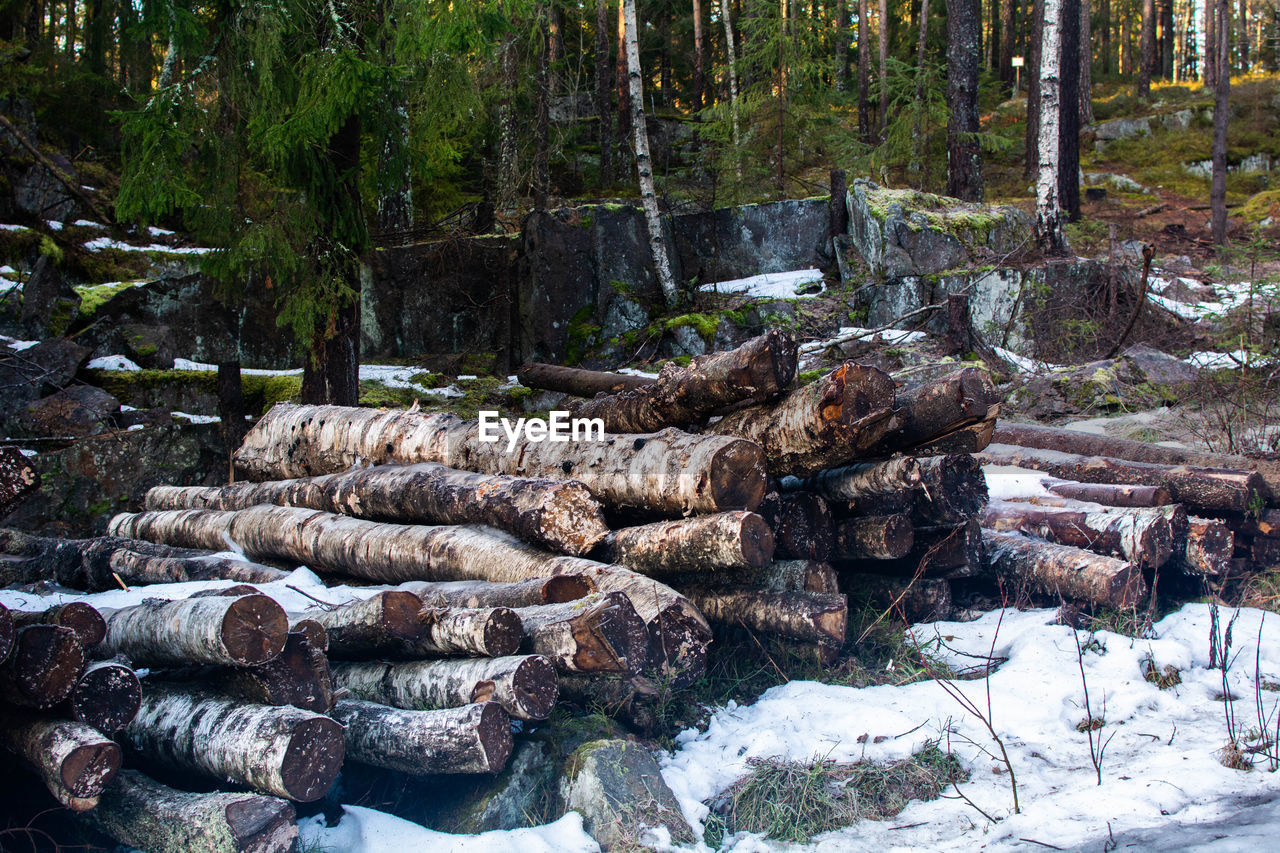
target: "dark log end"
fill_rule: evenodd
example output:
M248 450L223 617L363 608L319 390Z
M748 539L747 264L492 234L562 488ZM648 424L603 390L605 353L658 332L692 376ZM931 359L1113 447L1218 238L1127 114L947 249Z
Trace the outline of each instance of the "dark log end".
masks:
M344 731L342 725L329 718L317 716L297 724L291 737L282 762L280 777L291 799L302 802L309 802L320 798L331 788L341 768L345 754Z
M224 815L229 830L238 849L260 853L283 853L293 849L297 834L295 809L288 801L274 797L258 796L247 796L243 799L231 802L224 808Z
M754 510L760 503L766 492L767 482L764 453L758 445L751 441L736 440L717 451L709 469L711 497L717 509L723 511L739 509Z
M598 604L575 619L573 632L577 645L575 660L581 672L610 672L636 674L645 666L649 657L649 635L647 627L623 592L611 592Z
M588 576L580 574L565 574L552 576L545 581L542 588L542 604L561 603L578 600L596 591L596 585Z
M914 546L914 528L909 517L905 514L897 514L887 517L885 524L885 538L887 550L893 558L906 556Z
M55 624L60 624L75 631L83 646L88 649L100 643L106 636L106 621L97 609L85 602L69 602L56 608L58 612L54 620Z
M1130 607L1139 605L1147 594L1147 585L1140 566L1130 565L1127 570L1118 573L1111 578L1107 596L1108 602L1116 607Z
M85 664L84 649L73 629L61 626L37 624L23 627L17 631L14 651L9 663L18 693L11 700L21 704L42 708L50 707L67 698L73 690Z
M221 628L222 640L228 651L239 664L249 666L264 663L279 655L283 649L289 629L287 616L279 604L267 596L259 594L240 597L229 607L224 617Z
M300 632L305 634L307 642L311 647L323 652L328 650L328 633L322 624L312 619L300 619L292 625L291 632L295 633Z
M601 506L588 489L578 481L559 483L537 517L539 526L536 538L554 550L577 556L585 555L610 533Z
M93 743L76 746L62 762L59 777L65 790L76 798L95 798L115 776L121 765L122 754L119 746L111 741L103 740Z
M123 664L108 662L90 667L79 680L70 697L70 709L75 719L109 735L126 727L136 716L141 706L142 692L140 680L134 671Z
M648 625L650 644L650 666L648 671L660 676L669 676L674 689L683 689L691 686L706 672L708 649L712 636L708 628L691 613L682 612L680 608L670 607L665 609Z
M486 759L489 772L497 773L503 769L513 749L513 741L509 716L498 702L485 702L480 707L480 715L476 728Z
M484 626L484 647L488 655L498 657L514 654L519 648L525 637L525 630L519 615L509 608L499 607L492 610Z
M743 559L746 565L753 568L760 568L772 562L775 550L775 538L772 530L762 517L754 513L750 513L742 515L740 538Z
M382 606L382 623L389 635L398 639L414 640L421 636L423 629L423 623L420 613L423 607L422 599L414 593L401 590L392 590L378 593Z
M559 696L558 680L554 667L548 659L540 655L533 655L527 657L519 664L513 677L513 687L523 719L538 720L548 718Z

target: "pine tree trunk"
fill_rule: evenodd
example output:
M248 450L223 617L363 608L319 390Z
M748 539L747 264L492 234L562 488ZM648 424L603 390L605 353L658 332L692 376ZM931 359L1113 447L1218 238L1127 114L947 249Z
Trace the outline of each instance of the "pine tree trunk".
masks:
M844 595L815 593L781 593L743 587L728 588L688 588L687 593L710 621L777 635L795 640L839 646L844 643L847 620L847 603Z
M610 42L608 30L608 0L596 0L595 57L596 90L595 95L598 124L597 141L600 151L600 175L599 184L602 189L609 187L614 183L613 156L614 140L612 114L612 82L610 56Z
M1041 64L1040 58L1043 38L1044 8L1045 0L1027 0L1031 17L1031 27L1025 64L1027 75L1027 126L1024 144L1024 177L1035 178L1038 176L1040 119L1042 109L1040 104L1041 94L1040 80Z
M1082 52L1080 37L1081 0L1061 0L1061 53L1059 107L1059 136L1058 197L1061 208L1070 223L1080 219L1079 165L1080 105L1080 71L1082 54L1088 56L1087 44Z
M916 105L915 119L913 127L912 160L908 171L919 176L923 168L923 151L925 139L921 121L923 116L925 68L927 43L929 10L929 0L920 0L920 11L915 94L914 101ZM950 35L948 31L948 54L952 51ZM952 58L948 55L948 64L950 68ZM948 95L949 101L951 94L949 90Z
M538 53L537 74L537 90L535 108L535 149L531 191L534 209L543 211L547 208L550 189L549 167L550 139L550 101L553 94L550 69L552 42L548 4L539 7L538 20L542 35L542 48Z
M858 125L864 144L873 144L875 133L870 118L870 71L871 65L869 11L868 0L858 0Z
M1039 105L1037 198L1035 228L1037 242L1043 254L1051 256L1065 256L1068 250L1062 230L1061 203L1059 198L1061 155L1059 126L1060 112L1061 27L1062 11L1061 0L1043 0L1044 13L1040 46L1039 75L1040 98Z
M1155 0L1142 0L1140 55L1136 95L1140 99L1146 100L1150 98L1150 84L1154 67L1155 57L1156 17ZM1210 0L1211 3L1219 0Z
M950 109L947 131L947 194L967 201L982 201L983 187L980 152L977 135L980 130L978 108L979 34L981 22L981 0L947 0L947 54L948 72L947 97Z
M889 93L888 88L889 22L887 0L879 0L879 85L880 89L878 122L879 136L883 140L888 124Z
M52 719L9 709L0 709L0 743L37 774L51 793L62 802L95 799L112 781L121 766L121 748L90 726L75 721Z
M498 146L498 165L497 184L495 188L495 203L499 216L510 216L513 212L518 194L518 136L516 112L514 102L519 86L516 50L516 36L514 32L505 35L499 47L499 61L502 84L497 116Z
M850 43L850 18L849 5L852 0L837 0L834 43L835 77L837 89L842 92L849 92L850 80L850 62L851 58Z
M1063 545L1069 545L1102 554L1120 557L1129 562L1152 568L1162 566L1173 554L1173 534L1168 520L1158 511L1138 509L1104 511L1101 507L1077 506L1043 506L1011 501L995 501L988 506L982 517L984 528L1005 532L1020 532Z
M1202 82L1206 89L1216 90L1218 46L1217 23L1217 0L1204 0L1203 5L1202 45L1203 63Z
M1122 485L1046 481L1044 485L1050 491L1065 498L1115 507L1157 507L1172 504L1173 500L1168 490L1161 486Z
M1002 40L1000 45L999 68L1000 79L1007 97L1016 97L1015 86L1017 76L1011 62L1015 52L1015 30L1016 0L1000 0Z
M140 665L199 663L248 666L264 663L277 656L283 649L288 631L288 621L283 610L273 599L260 594L233 597L221 596L196 597L171 601L147 600L140 604L104 613L107 621L107 634L101 647L105 654L121 654Z
M703 17L701 0L692 0L693 33L694 39L692 94L692 109L696 112L701 110L707 105L705 75L705 59L706 55L703 31Z
M1227 239L1226 190L1226 153L1227 129L1230 116L1229 96L1230 84L1230 0L1212 0L1217 6L1216 26L1217 48L1216 72L1214 90L1214 124L1211 154L1212 158L1212 172L1210 196L1211 207L1212 239L1217 246L1225 246Z
M1232 559L1235 551L1235 535L1225 524L1218 520L1193 517L1187 517L1186 546L1182 567L1199 576L1223 576L1230 572Z
M1032 591L1044 595L1086 601L1101 606L1124 607L1138 604L1147 592L1141 569L1130 563L1069 546L1053 544L1020 535L983 530L983 538L986 549L985 563L988 569L1009 581L1024 584Z
M16 629L11 652L0 666L0 693L8 703L35 708L50 708L69 697L83 671L85 663L85 651L73 630L62 626L36 624Z
M721 8L721 16L725 32L727 67L729 82L729 88L732 140L735 162L739 162L741 141L739 111L739 91L737 69L737 59L732 21L730 13L729 0L720 0ZM740 179L741 175L739 166L738 174Z
M132 669L117 661L95 661L86 667L68 698L67 710L72 718L109 736L123 728L135 717L140 707L142 692L140 679Z
M474 703L461 708L424 711L403 710L365 701L339 700L331 715L345 727L346 751L351 760L416 775L497 773L504 767L513 747L509 717L497 702Z
M1100 33L1099 31L1101 69L1102 75L1110 75L1113 69L1112 54L1112 29L1111 0L1099 0ZM1092 122L1092 106L1090 101L1090 122Z
M663 577L690 571L729 572L739 568L761 567L772 561L774 549L774 536L765 521L755 513L735 511L620 529L610 534L603 543L600 555L605 561L623 565L632 570L648 576Z

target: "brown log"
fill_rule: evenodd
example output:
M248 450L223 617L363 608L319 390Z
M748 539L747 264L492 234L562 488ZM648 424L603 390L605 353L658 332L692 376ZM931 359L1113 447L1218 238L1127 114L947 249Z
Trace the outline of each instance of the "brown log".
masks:
M404 641L416 641L422 634L423 626L419 616L423 601L416 595L404 590L389 590L379 592L368 598L355 601L329 609L314 608L297 615L294 620L307 619L319 623L326 631L329 656L338 659L359 659L384 652Z
M590 399L598 394L613 394L646 387L655 383L657 378L582 369L534 362L522 365L517 371L517 380L526 387L563 393Z
M810 560L780 560L758 569L738 572L735 577L737 583L779 592L799 592L836 593L840 592L834 568L827 562Z
M1025 583L1030 590L1041 594L1091 602L1097 605L1121 607L1137 604L1146 593L1146 585L1140 568L1131 563L1070 546L1058 545L1018 534L1004 533L983 529L986 567L998 576Z
M1005 422L997 428L995 440L1003 444L1045 449L1087 456L1099 456L1164 466L1189 466L1197 468L1227 469L1256 472L1267 488L1261 492L1265 498L1280 495L1280 463L1243 456L1169 447L1163 445L1034 424L1015 424Z
M4 662L13 648L15 629L11 612L4 605L0 603L0 663Z
M847 619L847 602L845 596L836 594L775 592L743 587L728 588L689 588L687 594L711 622L736 625L801 641L840 645L844 642Z
M82 646L88 651L104 639L106 632L106 622L100 612L91 605L83 602L69 602L64 604L54 606L42 611L11 611L15 627L37 624L60 625L74 631Z
M977 457L967 454L955 454L945 456L920 459L922 486L916 494L914 513L917 520L929 524L959 524L980 516L988 503L987 484Z
M836 523L833 552L833 556L840 559L861 559L884 560L901 558L910 553L914 545L914 529L910 519L905 513L885 516L872 516L844 519Z
M916 444L910 445L909 451L917 456L929 456L980 452L986 449L993 441L1000 406L996 404L989 407L987 416L983 420L963 426Z
M335 688L324 646L317 643L315 631L307 626L317 624L304 619L302 626L288 633L283 651L270 661L252 667L221 670L213 679L219 689L250 702L265 705L287 705L322 714L331 710L335 701Z
M424 711L404 710L366 701L340 700L331 715L346 727L347 754L356 761L412 774L497 773L504 767L513 747L508 715L497 702L485 702L457 708Z
M857 463L848 466L822 471L810 477L802 478L788 476L781 479L780 487L783 492L800 491L811 491L830 501L850 501L867 496L893 494L906 490L918 488L921 484L921 475L919 463L915 457L905 456L875 462Z
M962 368L935 380L899 390L896 395L898 410L894 419L894 425L874 447L876 455L886 456L895 451L908 449L953 432L966 425L987 418L990 407L999 402L999 396L987 375L973 367Z
M710 432L724 436L736 436L754 442L764 449L766 469L771 476L811 476L824 469L837 467L865 455L880 439L888 428L894 405L894 388L892 379L880 370L849 361L816 380L789 393L775 402L741 409L727 415L709 427Z
M613 531L604 541L598 555L605 562L617 563L642 574L655 577L663 577L689 570L691 566L708 572L729 571L740 568L760 567L769 563L774 555L774 535L762 517L752 512L737 511L660 522Z
M328 635L323 625L313 620L303 618L290 621L290 633L303 632L312 646L323 652L327 652L328 646Z
M482 441L479 421L463 421L450 414L437 415L328 406L276 405L250 430L234 459L250 479L274 479L336 473L358 465L397 463L438 462L462 470L581 481L598 500L610 505L645 508L675 514L756 508L765 491L764 457L760 448L752 442L721 435L692 435L671 429L645 435L605 434L601 440L559 441L505 440ZM492 435L503 433L495 426Z
M515 610L506 607L488 608L439 608L427 606L418 613L421 632L416 638L397 645L395 651L397 657L430 657L459 655L499 657L513 654L520 648L526 637L524 625Z
M385 465L308 478L257 483L242 482L220 487L155 486L146 495L146 509L210 509L237 510L260 504L303 507L368 519L443 524L484 524L508 531L519 538L555 551L581 555L593 548L608 532L600 506L583 484L572 480L535 479L461 471L428 461L412 465Z
M1164 515L1152 509L1140 508L1106 508L1100 505L1072 502L1066 506L1046 506L1020 502L996 501L989 505L981 519L985 528L1006 532L1018 531L1052 542L1082 548L1101 554L1118 557L1148 567L1163 566L1173 553L1173 533L1169 522Z
M953 606L950 583L945 579L909 578L893 577L875 574L861 574L847 573L842 576L848 596L855 600L863 598L878 608L890 611L894 617L904 619L909 623L946 620L952 618Z
M109 736L122 729L136 716L140 706L142 694L141 681L131 668L117 661L95 661L87 666L77 682L68 700L68 710L72 718Z
M150 599L134 606L104 612L108 630L101 647L105 654L121 654L140 665L199 663L250 666L270 661L283 650L288 629L288 620L281 606L264 594L233 596L214 595L169 601Z
M181 772L195 772L219 780L245 785L255 790L304 802L320 798L329 790L341 767L344 755L342 727L330 718L293 707L250 704L192 686L148 682L140 712L126 729L126 736L141 758Z
M7 516L15 509L28 494L40 487L40 477L35 468L19 448L12 446L0 447L0 518Z
M596 591L594 583L589 576L566 573L549 577L511 583L480 581L447 581L441 582L411 581L400 584L399 588L414 593L429 607L461 607L465 608L498 607L514 608L577 600Z
M626 596L619 592L592 595L579 601L522 608L515 611L524 625L526 636L525 651L545 656L561 672L639 673L647 663L650 643L649 632Z
M1210 512L1221 511L1244 512L1266 493L1266 486L1257 472L1195 467L1186 465L1168 466L1121 460L1107 457L1089 457L1049 450L1025 448L1011 445L993 444L979 455L985 464L1010 465L1044 471L1057 477L1082 482L1147 485L1164 487L1176 501L1191 508Z
M85 651L73 630L62 626L37 624L18 628L15 632L12 652L0 667L0 697L13 704L36 708L49 708L63 701L71 694L85 666Z
M1230 569L1235 550L1235 535L1226 524L1218 520L1189 516L1188 523L1186 545L1183 567L1189 572L1197 575L1218 576L1226 574Z
M349 662L336 664L333 669L334 685L357 698L410 710L427 710L455 707L477 702L496 701L515 719L540 720L549 716L558 697L557 676L551 662L540 654L490 658L389 663L381 662Z
M560 695L563 701L571 703L585 711L602 713L609 717L621 720L637 731L647 734L657 730L663 721L661 716L664 693L654 681L643 676L606 676L562 673L558 675Z
M159 853L289 853L295 849L298 832L293 806L287 800L250 793L190 793L165 786L134 770L124 770L117 776L114 783L103 792L98 807L84 816L95 828L124 845Z
M762 403L776 396L789 386L795 375L797 362L796 344L790 334L773 328L733 350L696 357L686 368L669 361L653 383L618 392L598 396L571 407L574 416L603 419L605 431L613 433L651 433L668 426L682 427L700 423L716 411L740 403Z
M96 730L83 723L44 717L34 714L6 709L0 712L0 743L16 755L39 776L51 793L62 802L75 807L74 800L87 800L98 796L118 772L121 762L121 749Z
M893 560L842 560L835 565L842 575L846 572L880 574L897 576L952 579L972 576L980 573L983 565L982 533L978 519L971 519L964 524L948 526L918 527L914 529L913 546L908 556Z
M1152 486L1099 483L1086 483L1064 482L1047 480L1042 484L1050 491L1065 498L1117 507L1157 507L1173 504L1174 501L1168 489L1161 486Z
M775 545L774 556L781 559L825 560L831 555L834 539L834 529L830 509L822 498L810 492L770 493L760 505L759 514L773 531Z

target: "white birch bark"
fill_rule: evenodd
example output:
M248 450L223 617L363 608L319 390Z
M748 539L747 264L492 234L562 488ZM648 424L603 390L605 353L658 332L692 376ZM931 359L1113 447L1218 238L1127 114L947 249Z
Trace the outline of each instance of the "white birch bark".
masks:
M107 621L107 634L102 644L102 653L123 655L139 665L201 663L247 666L266 662L282 652L288 630L288 620L282 608L271 598L259 594L235 597L207 596L171 601L150 600L137 605L103 613Z
M445 774L494 773L503 769L513 747L508 715L497 702L486 702L457 708L424 711L404 710L361 700L341 700L335 706L332 716L346 727L346 753L356 761L412 774Z
M1044 12L1040 58L1040 98L1038 148L1037 194L1035 230L1038 244L1046 255L1065 256L1067 249L1062 230L1060 200L1058 196L1059 176L1059 103L1061 52L1061 0L1044 0Z

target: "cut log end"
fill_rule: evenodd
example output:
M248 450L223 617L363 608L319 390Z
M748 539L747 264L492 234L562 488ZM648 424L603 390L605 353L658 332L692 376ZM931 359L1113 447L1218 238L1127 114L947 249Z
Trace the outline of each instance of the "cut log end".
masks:
M752 442L743 440L733 442L717 451L709 470L712 500L716 507L722 511L739 509L754 510L758 507L766 492L767 484L764 455L759 446Z
M488 766L488 772L497 773L504 768L514 746L509 716L497 702L486 702L481 705L480 717L475 729Z
M567 602L582 599L596 590L595 584L586 575L568 574L554 576L546 580L542 588L542 603L550 604Z
M97 796L120 769L122 757L120 746L110 741L103 740L76 746L63 761L58 775L63 787L73 798L88 798Z
M122 730L137 715L142 699L141 683L135 672L123 664L112 662L102 662L90 666L81 677L70 697L70 708L74 719L107 734Z
M222 638L227 650L239 664L247 666L262 664L279 655L283 649L289 628L287 617L280 605L266 595L254 594L239 598L228 608L222 622Z
M550 661L541 655L527 656L518 666L512 678L512 683L515 695L515 703L521 712L519 717L524 719L539 720L547 718L553 709L559 695L558 684L554 668ZM472 701L480 702L488 699L481 684L473 694ZM492 682L483 682L488 684L492 690Z
M382 605L381 620L389 636L410 640L415 639L421 634L422 624L420 612L423 606L422 599L414 593L400 590L388 590L378 594Z
M40 708L51 707L67 698L72 691L84 667L85 657L84 648L73 630L61 626L37 624L18 629L12 655L7 663L8 673L16 689L8 698L15 703Z
M742 517L741 524L742 557L747 566L754 568L760 568L767 565L772 561L775 549L775 541L773 532L765 520L760 516L753 513Z
M320 798L331 788L341 768L344 751L344 730L339 723L325 717L317 717L297 723L290 739L280 771L281 780L290 798L300 802L309 802Z
M238 848L250 853L273 853L278 850L292 850L298 832L293 809L286 801L259 796L250 796L227 804L223 811L227 826Z
M484 625L483 632L484 647L490 657L500 657L515 654L525 637L525 631L519 615L509 608L500 607L493 609Z

